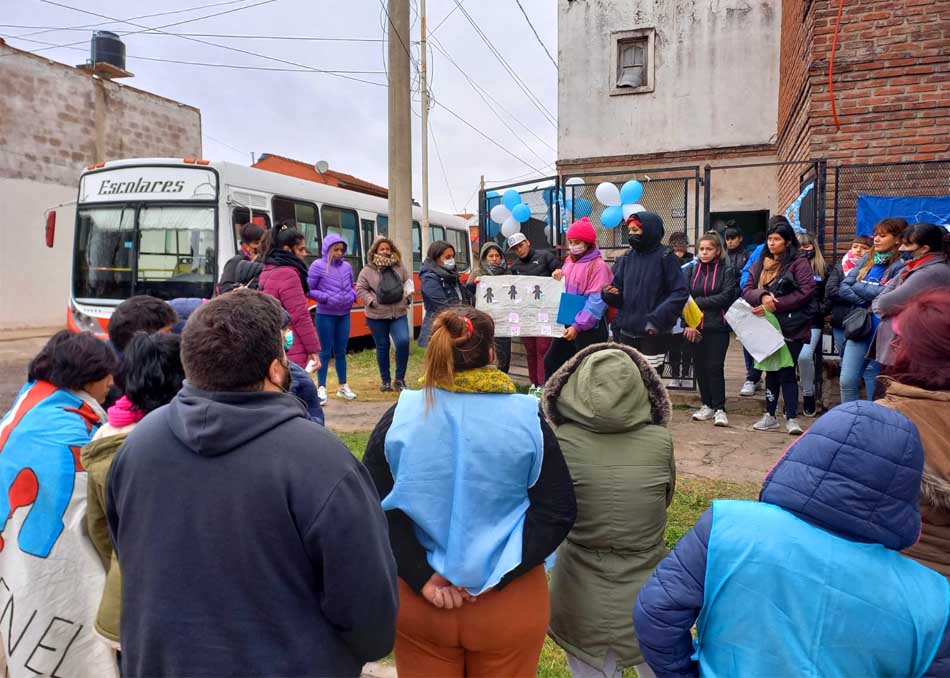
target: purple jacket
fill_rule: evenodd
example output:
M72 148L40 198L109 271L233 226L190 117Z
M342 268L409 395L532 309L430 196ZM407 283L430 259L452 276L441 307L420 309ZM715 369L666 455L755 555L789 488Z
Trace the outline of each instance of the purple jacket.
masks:
M291 317L291 327L294 337L294 342L288 353L288 359L305 368L307 361L307 354L320 353L320 345L314 325L311 319L300 276L293 267L268 264L264 268L260 278L260 290L276 298Z
M336 234L328 234L324 240L322 248L322 257L311 264L308 272L309 296L318 303L317 314L340 316L349 314L357 295L354 287L352 266L344 259L340 258L329 264L328 254L330 247L342 242L346 253L346 241Z

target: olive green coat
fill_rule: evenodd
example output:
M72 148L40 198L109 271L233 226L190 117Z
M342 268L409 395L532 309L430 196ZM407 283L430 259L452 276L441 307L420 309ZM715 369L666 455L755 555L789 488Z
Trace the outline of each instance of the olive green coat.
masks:
M558 551L551 582L551 614L549 634L566 652L600 669L609 649L618 656L618 667L630 667L643 661L632 620L634 603L641 588L668 552L664 539L667 508L674 492L675 472L672 438L668 428L672 405L656 372L636 350L617 344L597 344L582 351L555 373L545 386L544 412L556 427L555 431L572 476L578 509L575 525Z

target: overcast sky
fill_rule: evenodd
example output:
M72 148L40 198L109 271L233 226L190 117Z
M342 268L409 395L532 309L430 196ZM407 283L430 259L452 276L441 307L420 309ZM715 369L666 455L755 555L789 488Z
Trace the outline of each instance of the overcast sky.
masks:
M296 66L167 35L139 33L125 36L129 70L135 73L130 85L198 107L202 114L205 158L250 163L251 154L274 153L310 162L326 160L331 168L387 185L387 89L321 73L242 70L146 61L135 56L270 68L292 68ZM541 109L556 117L557 72L514 0L467 0L461 4L539 102L533 104L484 43L454 0L427 0L428 25L434 36L430 57L430 89L434 97L524 162L498 148L434 103L429 117L448 177L448 186L430 138L430 192L432 209L473 212L480 174L491 180L540 176L553 173L557 130ZM252 7L265 0L188 0L127 2L118 0L54 0L58 3L119 19L216 3L215 7L133 21L152 28L243 7L238 11L163 29L169 32L184 33L384 39L386 18L380 0L274 0ZM236 38L198 37L204 40L325 70L361 71L350 76L385 84L383 42L314 42ZM37 0L2 0L1 23L41 27L78 27L107 20ZM31 38L61 45L82 40L83 44L39 51L52 59L74 65L86 60L91 29L34 34ZM548 50L557 59L557 3L550 0L519 0ZM45 46L14 37L39 30L1 26L0 33L12 46L37 51ZM413 116L414 196L420 200L420 118ZM439 45L491 97L518 120L480 98L476 90L439 49ZM128 24L113 23L99 28L121 32L143 30ZM414 0L412 41L419 41L418 2Z

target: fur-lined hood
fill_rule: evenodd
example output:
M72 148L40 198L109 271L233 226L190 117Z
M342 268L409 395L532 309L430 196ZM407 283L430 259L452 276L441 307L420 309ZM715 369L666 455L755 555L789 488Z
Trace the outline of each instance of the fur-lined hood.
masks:
M542 404L546 417L556 426L570 422L599 433L614 433L636 429L648 424L669 427L672 407L668 394L659 377L643 355L631 347L615 343L599 343L583 349L557 371L546 383Z

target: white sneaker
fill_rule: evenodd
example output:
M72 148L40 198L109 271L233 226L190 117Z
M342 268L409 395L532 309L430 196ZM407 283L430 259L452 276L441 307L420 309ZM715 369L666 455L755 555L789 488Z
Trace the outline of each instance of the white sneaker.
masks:
M719 409L715 411L714 418L714 425L718 427L727 427L729 424L727 416L724 410Z
M786 426L787 432L791 435L799 436L803 434L803 430L796 419L788 419Z
M321 405L325 405L328 399L327 390L325 386L318 386L318 396Z
M776 430L780 428L777 418L766 413L762 417L760 420L753 425L753 429L759 431L765 431Z
M353 392L347 384L342 384L339 388L336 394L337 398L342 398L348 400L353 400L357 398L357 394Z
M740 392L740 396L745 397L750 397L754 396L759 384L751 381L746 381L741 388Z
M710 407L706 405L702 405L701 409L692 414L692 419L696 421L706 421L713 418L715 411Z

